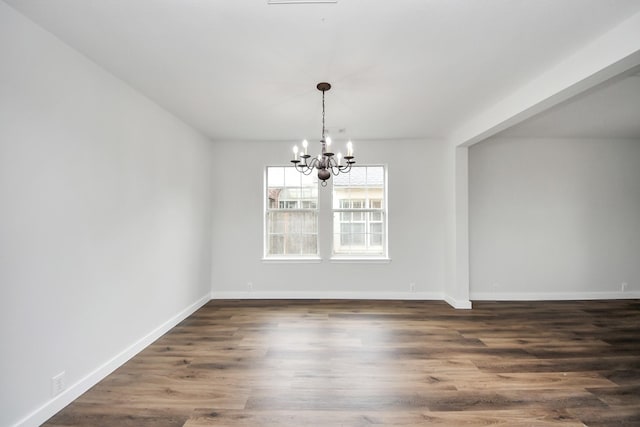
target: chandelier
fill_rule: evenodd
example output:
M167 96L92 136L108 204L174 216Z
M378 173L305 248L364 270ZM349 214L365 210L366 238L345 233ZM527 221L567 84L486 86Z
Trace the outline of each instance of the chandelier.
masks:
M321 181L321 186L326 186L329 178L333 175L338 175L341 173L348 173L355 162L353 154L353 145L351 141L348 141L346 154L344 158L340 152L335 155L330 151L331 139L325 132L325 92L331 89L330 83L322 82L317 84L317 89L322 92L322 125L321 154L312 158L308 153L308 142L306 139L302 141L302 149L300 152L297 145L293 148L294 157L291 161L297 170L305 175L311 174L316 168L318 177Z

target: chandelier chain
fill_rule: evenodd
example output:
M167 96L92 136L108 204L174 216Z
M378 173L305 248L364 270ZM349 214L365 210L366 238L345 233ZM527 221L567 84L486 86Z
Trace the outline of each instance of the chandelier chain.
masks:
M325 92L323 89L322 94L322 139L324 142L325 138Z

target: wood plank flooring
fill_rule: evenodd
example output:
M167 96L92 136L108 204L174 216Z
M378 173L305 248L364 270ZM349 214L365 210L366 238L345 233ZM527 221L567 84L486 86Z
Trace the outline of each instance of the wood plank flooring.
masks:
M48 427L65 426L207 427L212 426L396 426L433 425L468 426L485 425L522 426L640 426L640 300L565 302L475 302L473 311L451 309L446 303L430 301L212 301L45 423Z

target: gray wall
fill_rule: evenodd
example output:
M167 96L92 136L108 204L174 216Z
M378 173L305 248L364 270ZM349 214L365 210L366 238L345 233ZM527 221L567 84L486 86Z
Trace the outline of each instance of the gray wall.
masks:
M263 228L264 170L267 165L283 165L291 155L292 143L229 142L215 144L217 162L214 168L215 194L213 259L213 297L332 297L442 298L445 261L445 208L444 191L446 143L438 141L354 141L358 164L385 164L388 169L389 254L392 261L385 263L336 263L329 260L330 240L320 241L325 257L321 263L271 263L262 261L263 251ZM317 153L320 144L316 141L310 143L310 153ZM331 210L331 204L320 207L321 215ZM409 293L409 283L415 283L415 293ZM409 162L418 160L420 167L410 167ZM248 292L247 282L253 283L253 292ZM320 192L331 192L328 188L320 188Z
M35 425L127 358L162 329L210 297L211 204L211 143L162 109L0 2L0 241L0 341L3 346L0 367L0 425L9 426L25 418L25 425ZM51 377L65 370L67 391L53 399L51 391Z
M640 297L640 140L523 139L495 139L471 146L469 163L470 183L470 289L472 299L559 299ZM623 293L623 283L627 284Z

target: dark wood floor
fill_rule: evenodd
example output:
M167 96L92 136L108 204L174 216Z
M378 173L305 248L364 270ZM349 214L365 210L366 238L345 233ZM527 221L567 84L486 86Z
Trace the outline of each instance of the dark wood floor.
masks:
M640 426L640 300L575 302L476 302L472 311L456 310L441 302L375 301L212 301L48 421L47 426L177 426L194 427L217 426L396 426L400 425L609 426Z

